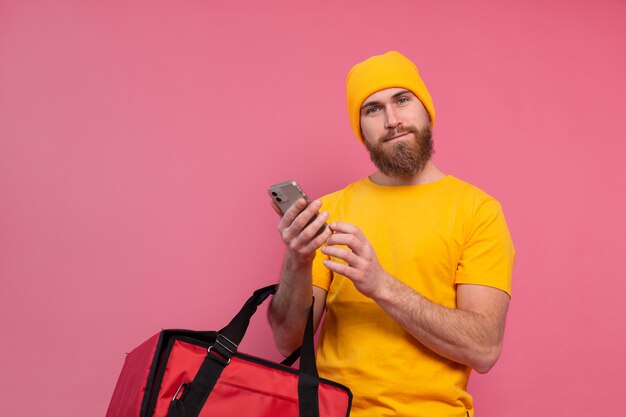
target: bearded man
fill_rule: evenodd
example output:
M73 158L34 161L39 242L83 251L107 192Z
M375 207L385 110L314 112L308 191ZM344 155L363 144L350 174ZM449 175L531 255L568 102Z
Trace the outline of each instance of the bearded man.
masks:
M471 369L484 374L492 368L500 354L511 291L511 278L515 252L500 204L485 192L438 169L432 161L433 144L431 132L435 121L435 112L431 97L414 64L398 52L388 52L355 65L347 75L347 99L350 120L356 135L367 148L377 169L373 174L308 205L301 199L284 214L278 226L286 251L279 287L270 307L269 318L279 350L286 356L299 346L313 295L315 299L315 327L326 310L319 342L317 357L320 376L348 385L354 394L351 416L456 416L474 416L473 399L466 389ZM307 226L308 222L323 207L316 219ZM317 234L326 221L329 227Z

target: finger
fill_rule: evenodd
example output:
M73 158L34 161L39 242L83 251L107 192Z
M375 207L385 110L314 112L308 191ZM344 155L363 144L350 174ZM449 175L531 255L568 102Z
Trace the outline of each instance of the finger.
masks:
M298 244L306 245L310 242L318 237L317 234L322 228L326 228L325 223L328 217L328 212L323 212L321 213L316 213L312 214L317 217L308 220L312 222L306 226L299 232L297 237L295 238ZM292 231L295 231L299 229L299 225L297 223L301 219L297 218L293 224Z
M294 218L289 227L294 233L299 234L305 229L309 221L317 214L320 207L321 207L321 203L319 200L315 200L305 208Z
M329 227L325 227L321 234L316 237L312 240L306 245L305 250L312 252L323 246L328 238L332 233L332 232Z
M342 233L334 232L329 238L327 242L328 246L337 245L342 245L350 247L354 251L358 251L362 246L364 242L358 239L355 235L346 233Z
M312 222L306 226L302 232L302 235L309 239L313 239L318 233L321 233L322 228L327 228L326 221L329 216L328 212L324 211L319 213L314 214L315 218L311 221L311 220L308 221Z
M348 249L334 246L326 246L321 249L322 253L329 256L342 260L348 264L352 267L357 268L363 265L363 259L356 254L352 251Z
M306 206L306 202L303 198L299 198L282 216L281 220L279 223L279 229L284 229L290 226L297 217L303 210Z
M326 267L330 270L334 272L342 275L352 280L357 276L358 271L354 268L348 265L340 263L335 261L329 260L324 260L323 262Z
M343 222L334 222L329 225L333 231L337 233L342 233L351 234L362 240L365 240L365 237L361 230L356 226L352 224Z

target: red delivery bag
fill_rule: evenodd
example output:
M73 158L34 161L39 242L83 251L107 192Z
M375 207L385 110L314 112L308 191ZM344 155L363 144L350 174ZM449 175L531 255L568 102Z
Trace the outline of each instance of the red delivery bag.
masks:
M227 417L231 416L252 417L349 417L353 395L347 387L318 376L315 360L313 340L313 308L311 307L301 349L279 364L240 352L238 347L246 332L250 319L260 304L276 291L277 286L273 285L256 290L228 325L219 331L163 330L146 341L127 355L105 417ZM300 354L300 370L289 367Z

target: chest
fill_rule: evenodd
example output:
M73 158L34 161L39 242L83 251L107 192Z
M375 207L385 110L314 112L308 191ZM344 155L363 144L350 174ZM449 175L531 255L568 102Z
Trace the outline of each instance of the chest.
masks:
M447 305L455 305L455 275L466 238L469 219L454 201L446 200L428 199L417 197L409 198L385 197L373 201L353 199L338 205L331 213L330 221L340 221L350 223L358 227L373 246L381 265L387 272L427 297ZM350 282L341 276L334 276L332 286L350 298L359 298Z

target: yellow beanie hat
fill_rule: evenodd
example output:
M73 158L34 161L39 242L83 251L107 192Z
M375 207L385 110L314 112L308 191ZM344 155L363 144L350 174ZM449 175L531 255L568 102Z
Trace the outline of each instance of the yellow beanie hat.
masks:
M350 120L353 129L358 138L363 141L360 125L360 109L364 101L372 94L388 88L406 88L415 94L429 113L431 125L434 125L435 117L435 112L432 99L424 83L420 77L416 65L398 52L391 51L384 54L371 57L364 61L353 66L346 78L347 102Z

